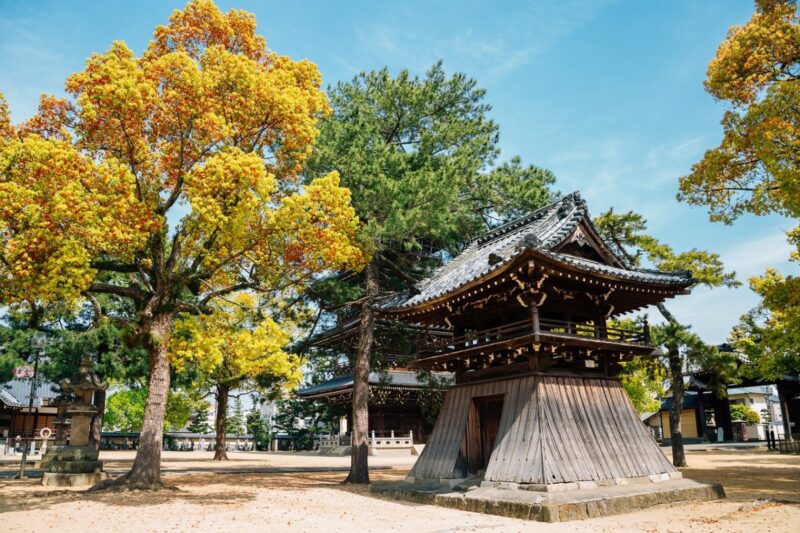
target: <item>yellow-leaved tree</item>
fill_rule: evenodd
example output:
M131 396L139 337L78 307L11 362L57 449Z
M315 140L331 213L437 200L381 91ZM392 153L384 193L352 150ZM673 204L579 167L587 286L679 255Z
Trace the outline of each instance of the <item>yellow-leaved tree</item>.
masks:
M243 11L220 12L211 0L192 0L157 29L143 56L136 56L123 42L115 42L107 52L90 56L84 70L67 79L68 98L43 97L38 114L24 124L12 125L4 101L0 107L0 304L35 307L57 300L75 301L87 295L106 294L131 301L137 316L132 341L145 347L149 356L149 390L139 448L130 473L115 482L120 486L159 487L163 421L170 380L169 348L175 320L183 315L211 313L210 302L245 291L272 293L290 288L297 290L316 273L329 269L357 267L365 261L355 239L358 221L350 204L350 195L333 172L300 188L297 180L317 135L317 120L329 111L317 66L307 61L295 61L266 49L265 39L255 33L255 17Z
M178 321L170 353L171 361L178 371L193 374L199 388L214 388L217 404L215 422L216 439L214 460L227 460L226 444L227 411L230 392L245 385L257 382L262 387L266 385L273 389L291 389L299 385L302 375L300 368L303 363L301 356L285 352L285 348L295 333L292 321L279 323L260 312L257 300L253 294L242 293L229 300L219 300L212 303L215 310L211 315L187 315Z

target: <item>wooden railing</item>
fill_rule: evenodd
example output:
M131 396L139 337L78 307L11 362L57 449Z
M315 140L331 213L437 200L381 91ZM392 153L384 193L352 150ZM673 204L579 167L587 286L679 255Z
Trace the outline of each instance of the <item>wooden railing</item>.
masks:
M402 448L411 447L414 442L413 430L406 434L400 433L393 430L379 431L371 430L369 433L369 444L374 448ZM330 448L340 446L348 446L352 445L352 433L342 435L322 435L318 436L320 449Z
M636 329L627 329L611 327L604 324L580 323L566 321L545 319L539 319L540 333L550 333L606 340L616 342L640 344L648 344L649 340L646 328Z
M608 326L603 323L583 323L559 320L540 318L535 323L532 319L524 320L481 331L468 332L463 335L451 337L435 337L421 338L418 345L418 355L423 358L450 352L458 352L515 338L538 334L545 336L549 335L553 336L592 339L617 343L644 345L649 344L649 334L647 326L635 329L626 329Z

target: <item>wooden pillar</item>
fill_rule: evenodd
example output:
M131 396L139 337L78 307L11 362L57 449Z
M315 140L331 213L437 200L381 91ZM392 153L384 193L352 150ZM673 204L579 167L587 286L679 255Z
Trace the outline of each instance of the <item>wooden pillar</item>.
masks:
M595 334L596 338L607 338L607 324L605 315L599 312L594 320L595 324Z

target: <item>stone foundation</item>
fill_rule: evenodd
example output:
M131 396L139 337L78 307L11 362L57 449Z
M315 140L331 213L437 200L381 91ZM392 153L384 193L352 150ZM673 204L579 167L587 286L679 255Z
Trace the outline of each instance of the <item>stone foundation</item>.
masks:
M106 472L80 473L62 473L46 472L43 474L42 485L52 487L70 487L91 486L99 482L110 478Z
M476 485L463 490L456 490L448 485L433 487L430 482L421 484L403 482L371 484L371 492L414 503L431 504L467 511L479 512L516 518L553 522L585 519L631 512L662 504L716 500L726 496L720 484L705 484L685 479L672 479L655 483L645 482L561 491L510 490Z
M41 467L46 471L43 476L43 485L63 487L70 486L84 486L91 485L109 477L102 470L103 463L98 459L99 451L83 446L52 446L41 460Z

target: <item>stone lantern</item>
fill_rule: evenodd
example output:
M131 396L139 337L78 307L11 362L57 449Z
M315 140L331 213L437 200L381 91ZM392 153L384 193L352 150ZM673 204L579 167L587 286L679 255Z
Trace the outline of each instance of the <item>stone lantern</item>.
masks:
M80 363L79 371L70 378L61 381L62 395L71 395L74 400L64 408L64 413L69 419L70 434L67 445L62 444L53 446L48 452L48 457L42 461L47 470L44 474L42 484L48 486L73 486L90 485L107 478L107 474L102 471L102 461L98 460L99 452L89 446L92 419L100 413L93 403L94 392L107 389L107 383L101 380L93 371L91 358L85 356Z

